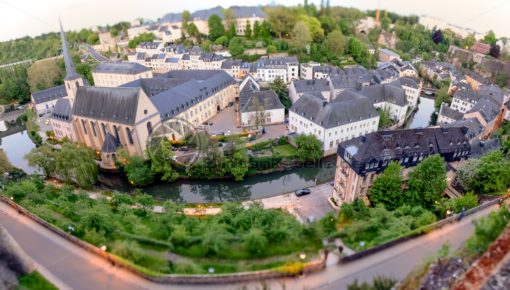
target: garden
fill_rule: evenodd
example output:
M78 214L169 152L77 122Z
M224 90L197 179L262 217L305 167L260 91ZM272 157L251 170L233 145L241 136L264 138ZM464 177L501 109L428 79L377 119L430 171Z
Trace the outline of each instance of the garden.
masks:
M41 178L31 177L15 183L10 183L2 193L31 212L61 229L79 238L99 247L105 246L108 251L132 263L147 273L158 275L173 273L188 274L223 273L272 269L284 271L318 257L318 252L322 247L322 237L333 230L328 224L318 221L309 225L302 225L293 216L279 210L263 209L261 205L254 204L247 208L240 204L228 203L223 205L221 213L209 216L188 216L183 213L183 207L169 201L159 204L149 195L139 192L132 196L120 193L105 193L92 200L84 191L76 191L73 187L66 185L60 188L45 184ZM164 208L163 212L157 213L152 210L156 204Z

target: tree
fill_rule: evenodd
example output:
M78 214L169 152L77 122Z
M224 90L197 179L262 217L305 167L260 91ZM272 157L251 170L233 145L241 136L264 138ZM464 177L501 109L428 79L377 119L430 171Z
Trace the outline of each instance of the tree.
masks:
M190 19L191 15L189 11L188 10L184 10L181 15L181 17L182 25L181 25L183 30L186 31L187 31L188 25L188 23Z
M253 256L259 256L263 254L266 250L268 246L268 241L264 234L264 233L261 229L257 228L251 228L243 237L243 242L245 246L248 250Z
M64 74L61 70L56 60L42 60L33 63L28 69L27 73L28 79L28 83L32 92L34 92L45 89L50 88L63 83Z
M479 168L480 164L480 160L478 159L467 159L462 165L459 169L456 178L458 183L466 190L470 190L472 189L477 178L477 169Z
M13 167L2 149L0 149L0 173L9 172Z
M261 36L261 27L259 21L255 21L254 23L253 30L253 37L256 39Z
M324 37L324 30L322 29L320 21L316 18L311 16L304 15L300 15L298 18L298 22L302 21L303 22L308 26L308 29L313 41L317 42L321 41Z
M222 20L219 15L214 14L209 17L208 22L209 34L209 38L211 41L215 41L216 39L225 34L225 28L223 25Z
M228 8L222 11L223 13L223 17L225 24L226 27L230 27L233 23L235 25L237 21L237 20L234 13L232 9Z
M244 177L248 171L249 167L249 159L246 150L243 148L235 148L230 157L226 161L226 165L228 173L233 176L236 181L241 181Z
M291 105L292 105L288 94L288 90L287 86L283 80L279 77L276 77L270 84L270 88L278 95L280 102L284 105L285 109L289 109Z
M323 44L329 52L334 54L337 55L343 54L345 50L346 46L346 40L340 30L335 30L330 33L327 36Z
M439 110L440 108L442 103L445 103L450 104L452 100L452 98L449 94L448 96L448 90L449 86L441 86L441 88L437 91L435 100L434 101L436 110Z
M236 36L237 34L236 25L237 24L233 23L228 26L228 30L225 32L225 36L229 39L230 39ZM220 37L221 39L221 36Z
M429 209L433 208L435 202L440 200L441 196L446 188L446 170L444 161L440 155L436 154L426 158L411 171L409 175L408 186L408 190L405 195L407 202L412 205L417 205Z
M434 31L432 35L432 39L435 44L439 44L439 43L443 42L444 38L443 36L443 32L439 29L435 31Z
M501 53L500 46L496 44L494 45L492 45L489 52L490 55L495 58L499 58L499 57Z
M92 77L92 72L90 64L86 63L80 63L76 64L76 72L83 76L92 87L94 84L93 75Z
M474 35L473 34L469 34L464 40L465 45L467 48L471 48L473 46L476 41L476 39Z
M151 171L156 174L160 174L163 181L173 181L177 179L179 175L177 171L172 168L173 159L174 155L172 149L171 151L172 146L169 139L163 138L153 146L150 147L149 154L149 158L151 162Z
M325 34L328 34L335 30L336 26L337 27L335 22L332 17L325 15L323 15L319 17L319 19L321 26L324 31Z
M119 157L119 165L123 170L128 180L132 185L137 186L144 186L152 183L154 178L154 174L150 166L142 157L136 156L130 156L124 149L120 148L117 153Z
M506 190L507 187L510 182L510 163L499 150L495 150L481 157L479 165L476 170L476 176L465 190L470 190L482 194L492 193Z
M381 204L385 206L389 210L394 210L402 205L403 198L402 185L402 168L398 162L391 162L381 175L379 175L374 181L372 186L369 191L370 193L370 200L375 206Z
M94 151L86 147L70 143L64 143L60 151L56 157L56 164L55 173L68 183L73 181L81 187L87 188L94 184L97 180L98 170L97 164L94 158Z
M289 34L295 26L297 20L295 15L292 10L286 7L280 6L278 7L267 7L267 13L269 17L268 23L270 28L280 39L284 36L288 36Z
M37 167L42 170L47 179L51 174L55 172L56 166L56 158L57 154L54 150L50 145L45 144L40 146L33 149L27 154L23 157L28 161L28 165Z
M496 44L497 40L495 33L491 30L485 35L484 40L484 42L492 46Z
M300 22L297 22L293 30L292 31L292 42L295 47L300 49L304 49L311 44L312 40L312 38L308 27L306 23L302 21L298 21Z
M237 37L234 37L230 40L228 48L232 56L236 56L240 55L244 53L245 48L243 44L241 39Z
M383 18L382 16L381 23L381 28L386 31L388 31L390 26L391 22L390 18L386 15Z
M268 22L264 20L261 25L260 32L260 37L264 38L262 39L267 39L271 38L271 31L270 26Z
M378 127L379 129L386 128L390 126L395 123L390 114L390 108L386 106L382 108L376 108L376 110L379 114L379 122Z
M154 34L152 33L142 33L134 38L128 42L128 48L133 49L141 43L144 42L151 42L156 38Z
M368 51L367 47L357 38L356 37L352 37L349 41L348 47L348 51L356 62L366 67L372 67L374 66L374 62L371 56Z
M86 41L87 44L94 45L99 43L99 38L98 33L90 33L87 38Z
M302 134L295 138L295 141L298 148L296 154L297 157L302 161L306 162L311 161L315 162L320 160L323 156L323 152L322 143L312 134L308 135Z
M208 226L201 239L202 243L202 247L206 249L207 253L212 254L219 254L227 250L229 246L229 241L231 234L226 230L225 226L217 223L213 223Z
M196 41L200 41L200 33L197 27L194 23L189 23L187 26L187 31L189 36L194 37L198 40Z
M252 36L252 32L251 23L248 19L246 22L245 36L246 38L251 39Z

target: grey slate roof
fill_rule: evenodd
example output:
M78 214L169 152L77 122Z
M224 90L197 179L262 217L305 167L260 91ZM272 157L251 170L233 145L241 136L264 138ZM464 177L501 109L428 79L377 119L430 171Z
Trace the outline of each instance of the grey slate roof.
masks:
M205 62L220 61L225 59L226 58L222 55L220 55L213 53L204 53L198 58L201 60Z
M470 89L468 90L459 90L454 93L453 98L457 98L466 102L473 103L473 104L477 102L481 99L481 96L472 90Z
M394 84L395 84L399 86L405 86L417 89L419 88L419 84L418 83L415 79L407 77L403 77L391 83Z
M478 101L468 113L475 112L479 112L486 122L489 123L496 118L499 112L500 106L493 99L489 98L483 98L482 100Z
M265 18L267 16L260 7L254 6L232 6L230 8L236 18L240 18L257 17ZM223 9L221 6L217 6L209 9L198 10L190 14L190 20L203 20L207 21L211 15L215 14L223 18ZM182 13L168 13L162 17L160 21L161 23L168 22L173 23L182 21Z
M332 102L328 102L315 94L305 93L293 104L289 110L327 129L343 125L362 120L373 118L378 116L377 112L374 108L370 99L355 92L350 90L345 90L336 97Z
M85 87L78 87L73 109L73 115L101 120L114 122L131 125L135 123L137 105L141 88L112 87Z
M98 64L94 71L96 73L119 74L137 74L145 72L150 70L150 68L144 66L138 63L120 62L105 62Z
M367 171L377 171L388 165L379 166L381 163L393 160L401 161L404 166L413 166L420 162L412 159L415 156L426 156L439 153L446 159L450 158L454 160L453 153L458 150L462 151L469 150L469 141L465 135L465 128L458 127L444 128L436 128L429 128L411 129L387 131L378 131L340 143L337 152L340 157L344 158L346 152L352 155L346 160L358 174L363 174ZM367 164L378 164L371 169L364 166ZM407 163L401 159L405 157L408 157Z
M122 146L119 140L110 133L108 132L105 137L105 139L101 149L102 152L107 153L112 153L116 152L118 148L122 147Z
M322 73L332 75L336 75L341 73L341 68L332 66L322 65L320 66L316 66L312 67L313 74L314 73Z
M296 91L298 94L300 93L316 91L326 91L330 90L330 81L326 79L315 79L313 80L296 80L292 81L293 86L294 86Z
M451 108L450 107L447 103L443 103L441 106L439 114L440 115L447 117L454 120L459 120L463 119L463 113L460 112Z
M261 7L255 6L232 6L230 8L237 19L238 18L243 18L256 17L265 18L266 16Z
M242 61L240 60L226 60L222 63L221 68L222 69L231 69L235 66L240 68L242 64Z
M377 83L381 83L386 80L390 79L394 79L399 77L400 73L393 63L389 62L391 63L385 63L380 66L375 70L373 72L374 82Z
M480 85L478 89L478 94L484 97L488 97L495 101L499 105L503 104L504 100L504 96L505 94L503 90L499 87L496 85Z
M284 106L283 106L275 92L271 90L266 90L262 91L251 91L248 101L242 108L241 106L241 112L250 112L270 110L279 109L284 109Z
M392 84L387 84L379 85L381 84L376 84L366 87L362 88L362 89L359 93L365 96L369 97L373 104L381 103L382 102L386 102L394 104L402 107L407 105L407 101L404 90L400 87L396 86Z
M65 87L64 85L60 85L52 88L47 89L32 93L32 97L35 104L41 104L47 102L52 101L56 99L62 98L67 96L67 92Z
M353 68L348 68L341 70L340 74L331 76L330 74L329 80L330 79L334 89L358 88L365 84L369 84L371 81L373 76L369 71L362 67L355 67Z
M143 42L139 44L139 47L146 49L157 49L160 44L160 42Z
M260 60L256 62L256 67L259 68L286 68L288 64L299 64L297 57L296 57L290 56L292 57L273 57L260 59Z
M162 23L167 22L172 23L181 22L182 20L182 14L180 13L168 13L161 18L160 22Z
M179 79L185 79L189 80L168 90L153 96L150 99L160 113L162 119L167 119L179 114L188 108L201 101L209 97L228 86L236 83L234 79L225 72L220 70L188 70L184 71L171 71L158 77L163 77Z
M55 104L55 106L52 112L52 118L58 120L67 122L71 122L72 120L72 107L69 99L65 98L60 98Z
M449 124L440 124L440 127L444 128L459 127L463 127L467 128L467 131L466 136L470 139L474 138L483 132L484 128L478 120L479 119L473 118L468 118L470 119L465 119L459 120Z
M472 143L471 146L470 158L479 158L488 153L497 150L501 148L501 145L498 138L492 138L494 139L486 140L476 140L478 141Z
M184 83L188 81L187 79L183 79L163 78L159 77L157 78L146 78L138 79L120 86L118 87L135 88L141 88L147 96L151 97L158 94L166 91L174 87Z

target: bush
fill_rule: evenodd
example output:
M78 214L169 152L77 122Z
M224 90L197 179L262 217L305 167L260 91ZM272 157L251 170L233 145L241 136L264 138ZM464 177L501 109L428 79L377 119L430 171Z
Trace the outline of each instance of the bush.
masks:
M490 215L482 218L478 221L475 221L475 234L468 239L466 243L466 249L469 254L475 255L480 254L486 251L491 243L496 240L501 233L507 226L510 221L510 213L506 207L501 207L499 211L495 212L491 212Z

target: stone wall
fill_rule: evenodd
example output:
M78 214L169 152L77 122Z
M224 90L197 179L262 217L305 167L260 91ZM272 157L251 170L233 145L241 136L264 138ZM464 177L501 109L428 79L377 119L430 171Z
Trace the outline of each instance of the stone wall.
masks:
M26 275L36 269L30 259L21 248L12 238L2 226L0 226L0 289L17 289L18 282L17 281L17 277L21 275Z

